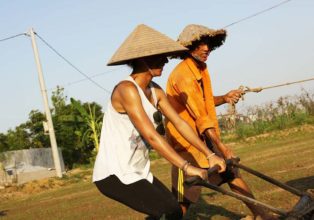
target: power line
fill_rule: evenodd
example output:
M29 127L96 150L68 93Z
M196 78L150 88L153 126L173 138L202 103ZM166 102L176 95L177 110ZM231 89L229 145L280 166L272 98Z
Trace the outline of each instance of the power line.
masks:
M116 71L124 67L122 67L122 66L120 67L115 69L100 73L90 76L90 78L94 78L102 75ZM74 81L67 83L67 85L71 85L79 83L88 79L85 78L80 80Z
M271 7L258 12L246 17L232 23L228 25L227 25L224 27L222 28L224 29L231 26L241 22L249 19L264 13L280 6L292 0L287 0L282 2L281 2Z
M70 65L74 68L86 78L79 80L71 82L65 85L67 86L75 84L86 80L90 80L91 81L106 92L109 93L111 93L106 89L104 88L94 81L90 79L110 72L113 72L121 68L117 68L113 70L111 70L91 76L90 77L86 74L85 74L76 67L68 60L58 52L41 37L36 33L35 33L40 39L41 40L51 49L59 56L63 59ZM6 38L0 39L0 42L6 41L23 35L24 36L30 36L26 33L22 33L20 34L14 35ZM53 89L48 89L51 90Z
M93 75L90 76L90 78L95 78L102 75L112 72L116 71L124 67L122 65L121 67L111 70L100 73ZM60 86L63 87L64 89L64 87L73 85L84 81L89 80L85 78L82 79L70 82L66 84ZM47 89L49 90L53 90L55 88L49 88L51 89Z
M80 70L73 64L49 44L40 36L36 33L35 33L39 38L42 42L43 42L60 57L71 66L86 78L84 79L83 79L71 82L65 85L67 86L71 85L87 80L89 80L97 86L103 90L108 93L110 93L110 91L104 88L99 84L93 80L91 79L93 78L100 75L110 72L116 71L117 69L94 75L95 76L89 76ZM239 23L264 13L280 6L293 0L285 0L273 6L251 15L241 19L223 27L224 28L226 28ZM0 41L5 41L22 35L26 35L27 37L27 33L23 33L2 39Z
M26 33L22 33L20 34L15 35L2 39L0 39L0 43L1 42L15 38L23 35L26 36L28 35Z
M263 10L252 15L246 17L230 24L224 27L225 28L229 27L233 25L241 22L245 20L247 20L254 17L271 10L284 4L292 0L287 0L268 8ZM65 86L62 87L68 86L82 82L86 80L90 80L90 79L106 73L115 71L121 68L117 68L117 69L109 71L91 76L84 79L79 80L67 83ZM55 51L58 55L64 59L66 59L65 58L56 51L49 45L48 45L51 49ZM78 69L77 68L73 66L74 65L70 63L66 60L65 61L67 62L76 69ZM37 34L37 35L39 38L41 37ZM77 70L80 72L82 71ZM84 76L86 77L85 74ZM41 40L43 40L42 38ZM51 88L50 90L52 90Z
M88 75L84 73L78 68L62 55L55 49L49 44L39 35L37 34L39 33L35 33L41 41L45 44L54 52L67 63L71 66L86 78L98 87L105 91L106 93L110 94L111 92L103 87L92 79Z
M281 2L269 8L263 10L254 14L241 19L228 25L223 28L225 28L229 27L233 25L249 19L254 17L271 10L291 1L292 0L288 0ZM86 80L90 80L90 79L106 73L115 71L121 68L117 68L117 69L109 71L91 76L84 79L79 80L67 83L65 86L68 86L82 82ZM59 53L52 48L50 49L52 49L60 56L64 59L64 57L59 54ZM72 67L73 65L69 63ZM47 45L50 47L52 46ZM66 62L68 62L67 59ZM74 67L75 69L77 68L75 67ZM38 37L40 37L39 35ZM80 70L79 72L81 72ZM108 91L107 89L106 91Z

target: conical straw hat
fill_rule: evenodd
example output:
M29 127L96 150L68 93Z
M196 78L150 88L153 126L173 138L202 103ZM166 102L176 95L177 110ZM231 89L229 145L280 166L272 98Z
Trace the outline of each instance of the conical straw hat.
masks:
M223 44L225 40L226 36L226 31L222 29L214 30L201 25L191 24L187 26L183 29L183 30L179 36L177 41L182 45L186 47L190 46L194 42L199 40L204 37L206 37L210 38L210 42L213 50L217 48Z
M125 64L129 61L135 59L149 56L162 54L169 55L173 55L183 51L187 51L187 49L175 41L163 34L143 24L137 26L134 30L126 39L115 53L110 60L107 65L116 65Z

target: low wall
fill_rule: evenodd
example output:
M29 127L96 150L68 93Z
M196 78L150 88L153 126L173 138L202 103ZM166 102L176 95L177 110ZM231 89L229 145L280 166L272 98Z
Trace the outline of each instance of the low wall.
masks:
M40 179L52 176L55 174L54 169L54 165L51 148L37 148L35 149L30 149L14 151L9 151L1 154L0 161L0 185L9 185L13 183L21 184L33 180ZM62 172L64 172L64 164L60 148L59 151Z

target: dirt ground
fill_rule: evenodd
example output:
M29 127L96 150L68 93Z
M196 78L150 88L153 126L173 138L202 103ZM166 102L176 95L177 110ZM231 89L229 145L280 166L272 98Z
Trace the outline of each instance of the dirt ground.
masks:
M26 183L19 186L10 186L0 190L0 218L9 219L70 219L143 219L144 215L105 197L98 192L96 188L91 182L92 168L78 168L70 171L61 179L54 177ZM296 128L274 132L247 139L237 143L229 144L241 158L241 163L260 171L274 178L301 190L314 189L314 165L313 161L314 141L314 126L303 126ZM239 219L249 213L244 204L230 197L222 195L209 189L205 189L199 202L192 207L185 219L194 220L210 219L214 220ZM288 210L297 202L297 198L288 193L249 175L243 172L243 177L249 182L252 190L258 199L268 204ZM170 164L164 159L152 160L152 172L170 188Z
M31 178L26 175L25 180L23 184L15 185L8 186L3 189L0 189L1 194L0 195L0 199L32 195L35 193L37 193L51 189L58 188L69 185L74 182L78 181L81 177L83 181L91 181L91 170L84 170L77 168L69 171L65 174L65 178L61 179L56 177L52 177L54 171L51 171L50 175L46 178L39 180L31 181L27 182L27 178ZM268 133L262 134L257 136L246 138L243 142L255 142L259 139L262 139L272 137L277 137L284 138L289 136L298 132L309 132L314 134L314 125L304 125L299 127ZM231 146L235 145L235 143L230 143L227 145ZM154 162L152 160L152 165Z
M53 177L55 171L51 171L50 176L46 178L43 178L39 180L30 181L22 184L14 184L6 187L0 190L0 200L5 199L12 199L18 197L26 197L38 193L52 189L57 189L71 184L81 180L86 182L89 181L91 182L91 170L83 170L79 168L76 168L64 174L64 178L61 179L57 177ZM42 175L47 175L46 173ZM41 175L37 173L35 174Z

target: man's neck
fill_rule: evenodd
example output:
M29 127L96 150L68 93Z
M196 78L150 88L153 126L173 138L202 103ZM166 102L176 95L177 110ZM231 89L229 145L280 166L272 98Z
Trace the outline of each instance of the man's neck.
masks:
M192 56L189 56L193 61L196 65L198 69L202 71L206 69L207 67L206 63L200 61L196 59Z

